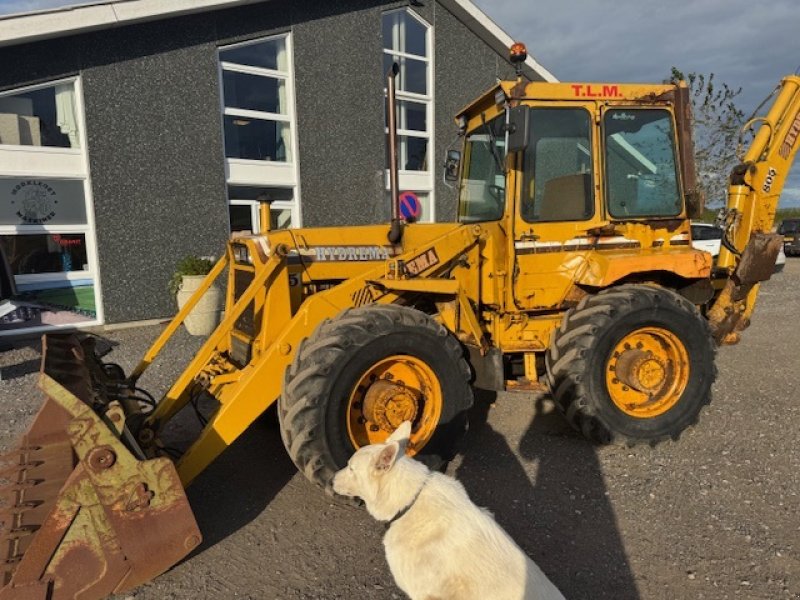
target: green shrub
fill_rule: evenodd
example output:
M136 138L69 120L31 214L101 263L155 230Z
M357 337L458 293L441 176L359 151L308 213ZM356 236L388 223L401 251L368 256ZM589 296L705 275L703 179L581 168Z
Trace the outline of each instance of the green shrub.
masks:
M207 275L212 269L214 264L211 260L192 255L184 257L177 263L176 270L168 284L168 288L173 297L179 291L182 281L182 277L186 275Z

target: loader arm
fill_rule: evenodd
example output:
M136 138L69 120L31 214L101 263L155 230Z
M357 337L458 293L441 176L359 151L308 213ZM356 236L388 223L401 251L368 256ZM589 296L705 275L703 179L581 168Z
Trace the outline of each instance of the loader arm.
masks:
M718 343L737 343L740 332L749 325L761 281L768 280L774 269L774 264L782 242L782 237L771 232L780 196L798 148L797 142L800 135L800 77L793 75L784 78L774 93L775 99L766 116L752 119L742 128L742 135L758 129L740 165L735 168L730 178L727 207L723 213L725 234L718 260L718 273L728 280L710 308L708 315L714 336Z
M198 437L175 464L183 485L188 486L220 453L237 439L280 395L286 370L291 364L301 341L312 333L320 323L363 300L367 289L374 303L385 304L398 302L405 293L415 291L415 283L424 279L431 284L424 287L436 295L457 300L466 334L478 337L475 325L477 320L457 280L447 278L437 281L436 274L448 271L449 265L478 243L480 228L457 226L436 239L374 266L327 289L308 296L294 311L289 294L289 257L304 250L289 232L276 232L269 235L270 255L254 259L252 282L230 300L225 318L148 418L138 436L148 456L158 451L157 440L166 423L192 400L191 395L200 391L212 395L219 405ZM236 324L252 304L261 307L261 326L258 334L249 341L248 362L238 365L230 358L235 351ZM156 342L135 372L138 378L168 340L162 336ZM238 239L231 243L248 246L251 257L259 257L258 248L264 244L257 236ZM237 264L229 244L227 263L229 267L229 290L235 287ZM411 274L407 264L432 253L437 261L416 262L424 268ZM175 331L174 322L165 331ZM174 320L178 321L184 316L181 312Z

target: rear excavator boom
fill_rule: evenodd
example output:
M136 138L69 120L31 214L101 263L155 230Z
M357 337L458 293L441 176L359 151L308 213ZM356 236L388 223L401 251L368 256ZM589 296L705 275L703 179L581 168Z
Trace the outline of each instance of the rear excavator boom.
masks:
M727 206L719 216L725 231L717 265L717 279L725 285L711 307L708 317L716 340L721 343L736 343L740 332L749 325L761 282L769 279L773 271L776 257L783 243L782 235L771 233L780 196L797 152L800 133L800 77L793 75L784 78L774 92L775 99L766 116L753 118L743 128L742 135L755 130L755 136L743 156L741 140L739 154L741 162L731 174Z

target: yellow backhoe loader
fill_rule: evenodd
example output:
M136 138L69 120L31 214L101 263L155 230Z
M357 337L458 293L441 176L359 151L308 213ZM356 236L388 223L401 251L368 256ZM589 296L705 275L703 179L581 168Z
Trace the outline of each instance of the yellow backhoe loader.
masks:
M686 85L500 82L456 116L463 144L448 153L445 177L460 189L457 223L405 223L398 207L395 134L391 135L393 220L385 225L269 231L269 205L261 205L261 232L235 235L201 288L170 323L131 374L101 360L91 337L53 335L45 337L41 387L47 400L18 447L4 457L0 539L0 600L91 599L130 589L167 569L199 545L202 538L183 489L275 402L287 453L308 479L324 489L355 448L385 439L404 419L414 422L409 452L436 464L451 457L466 427L473 386L496 390L545 383L566 419L590 440L652 443L680 436L709 400L716 346L734 342L748 325L761 281L769 279L782 238L770 233L779 197L795 154L800 126L800 76L787 76L777 88L769 112L744 126L753 136L730 180L728 205L719 217L725 233L718 261L691 247L689 219L704 208L695 186L689 95ZM139 379L215 279L227 277L225 318L164 396L154 403L136 386ZM198 411L202 428L192 443L176 452L163 438L164 427L183 409ZM390 131L394 132L394 71L388 76ZM513 46L512 61L525 61L524 46Z

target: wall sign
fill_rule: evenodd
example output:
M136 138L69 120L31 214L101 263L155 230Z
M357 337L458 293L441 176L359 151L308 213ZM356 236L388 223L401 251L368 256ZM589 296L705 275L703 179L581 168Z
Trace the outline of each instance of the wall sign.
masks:
M72 180L34 178L21 179L10 178L0 178L0 225L20 226L25 225L85 225L87 221L84 194L84 185L82 181Z

